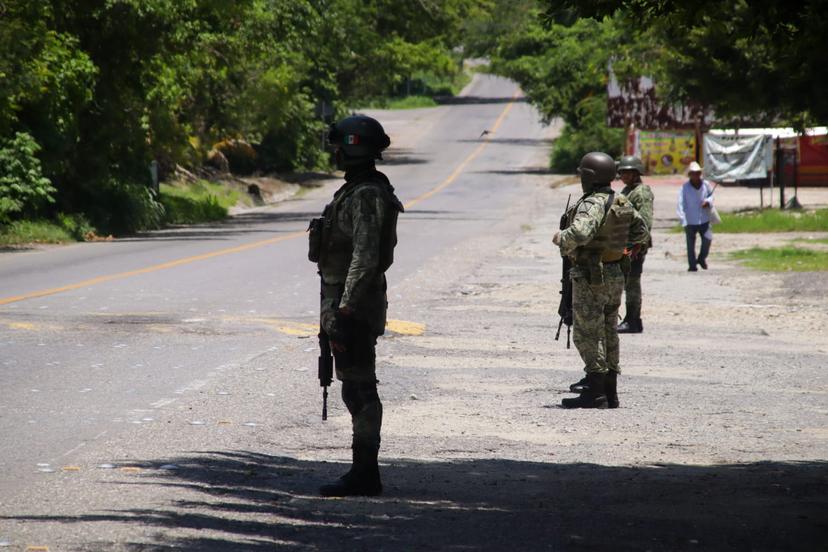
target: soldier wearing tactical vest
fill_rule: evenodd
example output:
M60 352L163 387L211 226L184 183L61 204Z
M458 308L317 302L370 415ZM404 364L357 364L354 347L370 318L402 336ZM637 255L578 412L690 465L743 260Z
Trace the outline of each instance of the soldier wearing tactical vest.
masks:
M615 162L608 154L592 151L583 157L578 170L584 195L567 213L568 227L554 235L553 242L561 248L561 253L570 257L574 265L570 273L573 286L574 343L585 365L586 376L580 383L580 395L576 398L562 399L563 408L617 408L619 404L617 393L617 377L620 371L619 358L619 342L616 327L624 281L621 264L627 247L646 244L650 236L645 222L625 197L614 193L610 185L616 174Z
M328 142L335 147L337 167L345 170L345 182L325 208L322 218L311 223L311 259L316 261L322 281L320 325L329 340L335 361L336 376L342 383L342 398L352 418L352 465L350 470L335 482L320 488L322 496L380 495L382 491L378 462L382 416L382 405L378 394L375 364L376 338L384 333L387 304L385 272L393 262L397 217L404 210L386 176L375 169L375 161L391 143L379 121L366 116L356 115L345 118L330 127Z
M650 187L642 183L641 176L644 171L643 163L636 156L622 156L617 169L622 181L625 185L621 192L630 201L646 223L648 231L652 232L654 195ZM625 301L626 307L624 320L619 324L617 329L618 333L643 333L643 323L641 319L641 306L642 302L641 277L646 254L648 249L652 244L651 239L647 245L642 247L630 260L630 267L625 279Z

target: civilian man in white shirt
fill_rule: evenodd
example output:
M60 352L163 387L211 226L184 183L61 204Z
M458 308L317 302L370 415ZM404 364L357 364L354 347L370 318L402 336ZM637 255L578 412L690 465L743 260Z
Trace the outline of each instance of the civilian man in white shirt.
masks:
M712 240L712 232L710 228L710 209L713 204L713 190L708 181L702 179L702 167L695 161L688 166L688 180L682 185L678 198L677 213L685 230L689 271L693 272L697 271L697 265L706 270L708 266L706 262ZM701 248L697 257L695 250L696 234L701 235Z

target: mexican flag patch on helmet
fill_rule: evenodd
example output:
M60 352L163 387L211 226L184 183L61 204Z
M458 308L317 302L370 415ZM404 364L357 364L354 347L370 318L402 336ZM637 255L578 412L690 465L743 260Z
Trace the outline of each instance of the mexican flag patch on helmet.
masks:
M351 134L350 135L346 135L344 138L344 144L347 145L358 145L359 143L359 135Z

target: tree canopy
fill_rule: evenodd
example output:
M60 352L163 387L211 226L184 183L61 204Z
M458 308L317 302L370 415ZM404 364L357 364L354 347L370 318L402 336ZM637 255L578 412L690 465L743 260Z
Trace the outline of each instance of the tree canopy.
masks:
M618 17L625 28L644 33L652 46L650 55L642 59L642 70L655 77L661 94L666 98L683 101L691 100L712 107L719 120L732 123L765 124L793 123L798 126L828 122L828 96L825 92L824 64L826 32L828 28L828 2L824 0L805 0L793 3L785 0L736 0L729 2L710 0L683 2L676 0L624 0L617 2L602 0L544 0L546 18L550 23L587 17L597 19Z
M57 188L57 209L88 212L101 225L122 231L151 221L119 222L113 218L111 204L137 196L143 204L151 159L159 162L163 173L178 164L199 167L214 144L241 139L255 146L256 165L262 170L293 170L323 166L328 161L320 142L326 116L338 116L357 101L392 94L417 71L449 79L460 70L457 49L467 17L487 7L486 0L238 0L231 3L217 0L4 0L0 7L0 144L12 153L11 141L21 133L34 139L44 174Z
M828 0L807 0L794 4L780 0L753 0L681 2L672 0L234 0L3 0L0 4L0 150L16 169L0 188L5 219L60 211L85 214L104 231L125 231L157 224L159 207L147 189L150 161L158 161L162 175L176 166L200 167L215 146L244 144L245 170L286 171L325 166L329 160L320 140L328 120L365 101L401 93L413 79L425 82L450 81L459 73L463 56L490 57L493 71L516 79L545 118L561 117L567 125L553 148L553 166L569 171L582 153L595 149L621 153L623 132L605 127L608 67L622 80L645 75L654 77L659 95L668 101L691 101L711 107L720 123L805 125L828 122L828 102L821 69L828 16Z

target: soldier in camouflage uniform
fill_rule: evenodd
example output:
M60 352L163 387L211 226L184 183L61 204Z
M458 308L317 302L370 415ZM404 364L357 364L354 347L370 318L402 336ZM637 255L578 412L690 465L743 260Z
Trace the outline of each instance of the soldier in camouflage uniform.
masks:
M353 462L350 470L335 482L319 489L323 496L377 495L382 492L378 463L382 417L382 405L378 394L375 364L376 338L384 333L387 305L385 272L393 261L397 217L403 208L386 176L375 169L375 161L390 142L380 123L370 117L354 115L332 125L327 139L336 149L337 166L345 171L345 183L335 194L331 203L326 206L321 220L317 263L322 282L320 325L329 340L334 355L337 379L342 380L342 398L352 418L352 442Z
M553 242L561 248L561 253L569 256L574 263L570 275L573 286L574 343L585 365L586 375L578 397L563 399L563 408L616 408L619 404L617 393L617 377L620 371L619 358L619 343L616 327L624 281L621 264L626 246L646 243L649 237L645 222L625 197L616 195L610 185L616 174L615 162L608 154L593 151L582 158L579 169L584 196L567 212L568 226L554 235Z
M642 183L641 179L644 169L642 162L636 156L624 156L619 161L618 172L625 186L621 192L630 201L646 223L648 231L652 232L654 195L650 187ZM626 308L624 320L619 324L617 329L618 333L643 333L643 324L641 318L641 305L642 301L641 284L641 277L646 254L648 249L652 244L651 240L630 258L630 267L625 279L625 286Z

